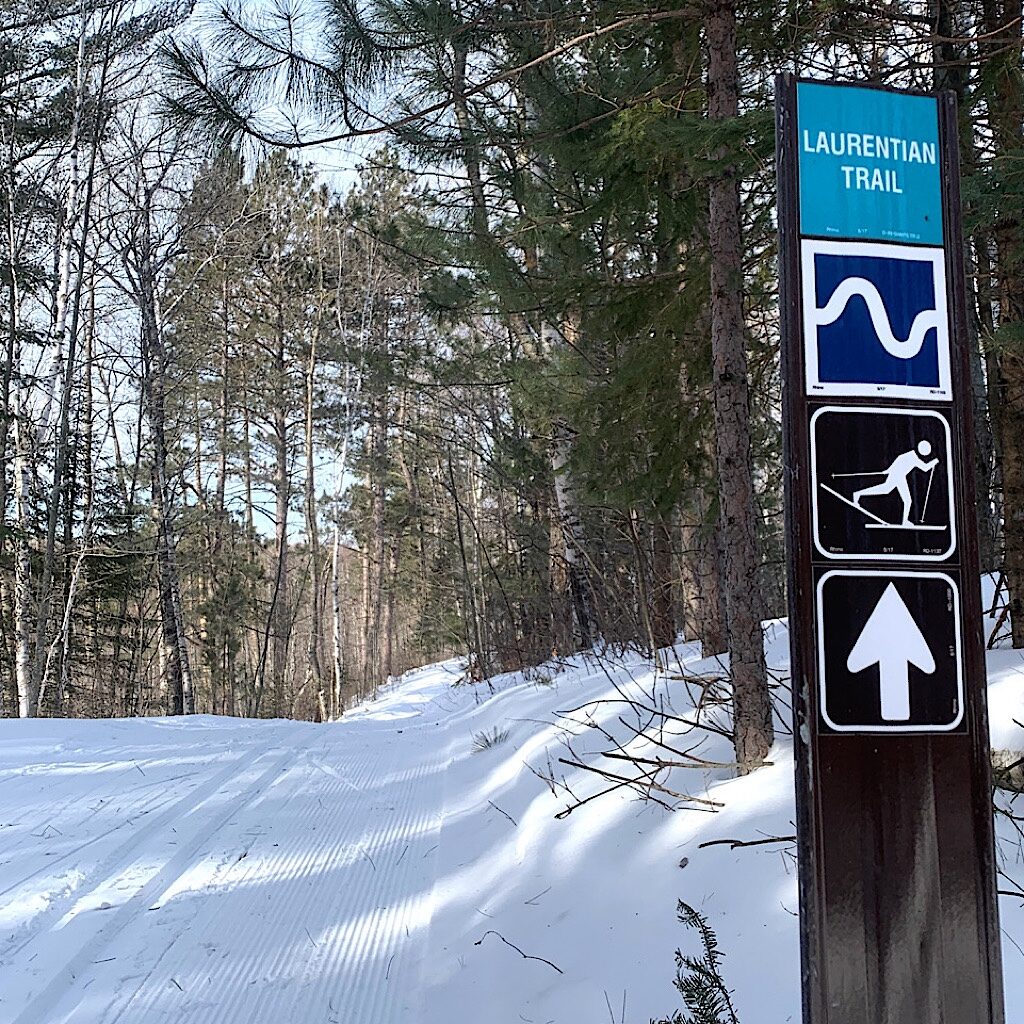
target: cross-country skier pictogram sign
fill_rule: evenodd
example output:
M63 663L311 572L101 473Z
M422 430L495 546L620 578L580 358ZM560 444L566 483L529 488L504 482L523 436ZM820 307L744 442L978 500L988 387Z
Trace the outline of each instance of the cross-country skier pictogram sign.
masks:
M817 551L828 559L853 560L867 557L890 561L941 561L953 554L956 539L950 454L951 431L948 421L939 411L876 407L827 406L816 410L811 419L811 444L814 534Z

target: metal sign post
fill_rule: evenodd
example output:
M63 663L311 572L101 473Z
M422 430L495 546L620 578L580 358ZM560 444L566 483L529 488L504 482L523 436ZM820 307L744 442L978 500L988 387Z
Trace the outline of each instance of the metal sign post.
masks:
M782 78L777 83L777 140L789 591L796 747L804 1020L808 1024L1003 1024L983 637L972 462L973 449L954 98Z

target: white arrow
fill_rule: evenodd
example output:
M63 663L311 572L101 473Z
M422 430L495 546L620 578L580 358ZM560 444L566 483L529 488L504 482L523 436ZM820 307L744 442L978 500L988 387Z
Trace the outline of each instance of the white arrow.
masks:
M933 656L916 622L894 585L890 583L867 620L860 635L847 659L847 669L853 674L877 664L879 668L881 706L881 717L887 721L907 721L910 717L910 697L908 669L911 664L926 674L934 673L936 666Z

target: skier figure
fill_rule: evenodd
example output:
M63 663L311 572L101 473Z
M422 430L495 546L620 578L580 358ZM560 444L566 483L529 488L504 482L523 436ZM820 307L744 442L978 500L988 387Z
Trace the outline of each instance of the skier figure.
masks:
M929 473L938 463L938 459L934 458L927 462L922 460L929 456L932 450L930 442L923 440L917 444L916 449L899 455L884 472L885 478L882 483L858 490L852 496L853 503L859 506L861 497L876 495L886 495L896 491L901 499L903 506L902 526L910 525L909 519L912 502L908 481L908 477L914 469Z

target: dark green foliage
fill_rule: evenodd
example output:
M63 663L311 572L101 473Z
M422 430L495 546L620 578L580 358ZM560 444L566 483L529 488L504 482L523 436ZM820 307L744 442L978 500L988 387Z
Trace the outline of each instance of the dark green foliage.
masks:
M721 962L724 955L719 949L716 935L704 915L680 899L678 905L679 921L697 932L704 952L699 957L683 955L681 951L676 952L677 970L676 985L683 998L684 1012L679 1011L657 1024L740 1024L721 972Z
M775 248L772 77L780 69L921 88L962 86L965 220L977 259L978 383L1000 387L1000 367L1024 348L1020 316L1007 315L1009 289L1024 267L1019 223L1024 194L1019 123L1019 34L975 33L964 8L950 34L904 5L737 3L741 92L738 117L709 119L707 13L704 5L494 0L339 0L206 4L195 37L162 31L192 5L156 0L134 16L103 0L89 6L82 138L99 140L97 215L74 226L99 289L97 361L126 343L110 336L108 303L136 240L119 207L125 142L110 95L96 95L102 53L165 41L158 91L172 123L202 130L174 143L183 169L201 148L209 162L170 178L158 205L180 233L176 256L158 273L164 316L170 473L190 641L201 669L200 698L237 690L244 711L264 674L269 637L288 634L294 687L313 708L313 651L324 668L331 650L327 578L337 554L344 598L345 674L377 684L385 667L465 652L474 678L602 641L659 648L679 633L726 642L708 607L719 603L717 440L713 423L708 217L710 183L727 169L741 177L744 312L760 566L766 615L783 611L778 274ZM78 3L0 0L0 114L10 143L0 184L0 235L15 210L18 245L0 252L0 291L9 310L14 286L34 313L17 321L0 308L0 333L9 349L47 350L67 173L39 157L66 146L74 104ZM119 630L128 613L152 632L160 619L150 591L154 536L147 516L149 442L144 427L126 448L138 462L124 497L101 466L92 484L94 553L86 555L74 625L94 636L98 658L154 660ZM283 453L293 607L270 629L275 557L266 498L278 478L275 448ZM331 193L301 146L355 138L380 140L347 197ZM7 560L19 536L36 543L46 504L34 488L24 523L0 522ZM6 382L9 395L39 387L27 360ZM136 371L128 352L126 380L96 406L122 399ZM75 512L72 485L68 564L83 514ZM45 481L53 453L33 455L33 471ZM222 145L248 141L247 160ZM970 17L991 18L998 5L981 6ZM316 440L307 470L306 432Z

